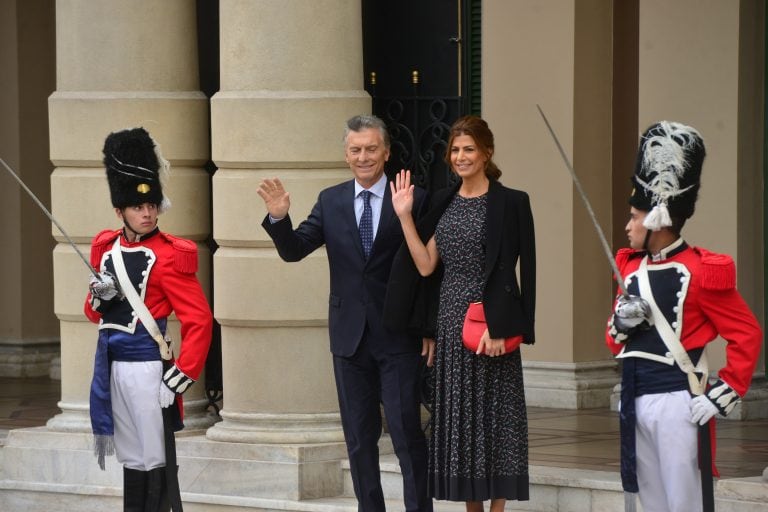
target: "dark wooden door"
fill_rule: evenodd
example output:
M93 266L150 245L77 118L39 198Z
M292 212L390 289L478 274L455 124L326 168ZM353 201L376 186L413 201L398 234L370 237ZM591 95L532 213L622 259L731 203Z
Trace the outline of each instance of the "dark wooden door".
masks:
M479 48L467 44L467 32L473 33L479 43L479 30L470 30L474 26L479 28L479 0L362 0L363 19L364 65L366 88L373 100L372 111L387 123L392 139L392 154L386 171L390 175L404 168L412 170L416 183L432 191L441 188L456 180L443 160L449 126L460 116L472 112L467 92L473 88L467 83L473 54L479 63Z

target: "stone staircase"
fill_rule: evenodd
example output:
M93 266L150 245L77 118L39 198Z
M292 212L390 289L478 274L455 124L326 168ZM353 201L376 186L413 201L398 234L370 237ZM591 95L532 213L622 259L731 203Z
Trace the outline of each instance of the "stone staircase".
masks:
M512 511L561 512L616 511L623 511L623 495L618 474L607 472L578 470L538 466L532 466L530 470L530 500L526 502L508 501L505 510ZM386 455L381 457L382 486L387 499L394 500L398 507L393 510L402 510L402 479L395 455ZM465 510L464 503L436 501L434 507L436 512L459 512ZM348 472L348 461L342 461L342 467L345 472L344 496L353 497L352 484Z
M62 442L58 434L25 430L12 432L6 445L0 451L0 512L63 512L121 510L121 469L114 463L106 472L97 471L87 436L71 436ZM235 471L230 474L221 473L213 486L210 475L203 477L205 483L190 477L196 465L204 465L214 457L205 451L203 437L179 439L182 493L185 512L357 512L357 504L353 495L348 461L325 461L323 477L338 483L338 496L309 499L287 499L281 488L286 484L278 466L267 466L267 470L235 465ZM615 472L536 466L530 467L531 500L526 502L507 502L507 511L563 512L622 512L624 504L619 475ZM768 512L768 483L758 477L721 480L716 483L717 512ZM403 511L401 473L387 438L381 444L381 466L382 482L388 510ZM240 459L253 461L264 455L261 451L275 448L233 444L226 446L216 446L217 456L224 460ZM435 512L463 512L464 503L435 502ZM22 452L18 448L26 440L36 443L34 450L27 444ZM309 473L309 478L318 478L317 473Z
M624 498L619 474L614 472L540 466L530 466L530 500L526 502L507 502L506 511L565 512L620 512L624 510ZM768 512L768 482L763 481L762 477L719 480L715 486L717 512ZM393 503L394 509L388 506L388 510L402 510L402 483L398 464L394 455L381 456L382 485L386 496ZM435 501L435 512L460 512L465 510L463 503ZM353 496L351 480L348 474L348 462L343 460L342 465L345 471L344 495L350 500ZM638 499L637 510L643 512Z

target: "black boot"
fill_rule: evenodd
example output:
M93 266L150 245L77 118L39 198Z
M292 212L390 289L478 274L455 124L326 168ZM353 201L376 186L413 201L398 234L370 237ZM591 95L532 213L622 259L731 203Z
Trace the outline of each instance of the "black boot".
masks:
M124 467L124 486L123 490L124 496L124 512L144 512L145 501L145 497L147 489L147 472L138 470L135 470Z
M147 486L146 499L144 507L144 512L168 512L170 509L166 481L166 467L160 467L149 471L147 474Z

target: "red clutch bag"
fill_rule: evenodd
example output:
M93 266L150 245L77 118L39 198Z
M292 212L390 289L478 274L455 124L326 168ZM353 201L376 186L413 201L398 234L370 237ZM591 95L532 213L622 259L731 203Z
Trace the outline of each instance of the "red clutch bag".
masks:
M487 327L484 310L482 302L474 302L469 304L464 321L462 332L462 338L464 346L469 350L476 354L482 336ZM522 341L522 335L511 337L505 339L505 354L518 349Z

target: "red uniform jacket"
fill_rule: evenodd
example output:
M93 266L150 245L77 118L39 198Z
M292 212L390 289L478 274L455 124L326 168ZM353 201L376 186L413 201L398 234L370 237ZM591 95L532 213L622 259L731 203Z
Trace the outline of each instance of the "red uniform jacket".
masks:
M760 326L736 288L736 274L734 262L730 256L713 253L697 247L689 247L659 263L679 262L690 271L690 279L683 303L681 343L686 350L703 347L719 335L727 342L726 353L726 364L717 375L743 397L749 387L759 355L763 338ZM644 252L621 248L616 257L617 264L625 281L638 269ZM615 340L607 330L606 342L610 350L616 355L621 351L623 344ZM650 272L654 264L649 259L648 266Z
M167 317L174 311L181 325L181 341L179 353L175 363L176 368L188 379L197 380L204 366L211 340L212 326L212 313L195 274L197 267L197 248L194 242L164 233L159 233L135 243L129 242L121 237L121 247L128 249L142 247L152 251L156 259L148 273L144 301L152 316L157 319ZM93 267L102 270L102 258L106 252L110 251L115 240L123 230L105 230L98 234L92 242L90 260ZM102 315L92 307L90 292L85 301L84 312L93 323L101 323Z

